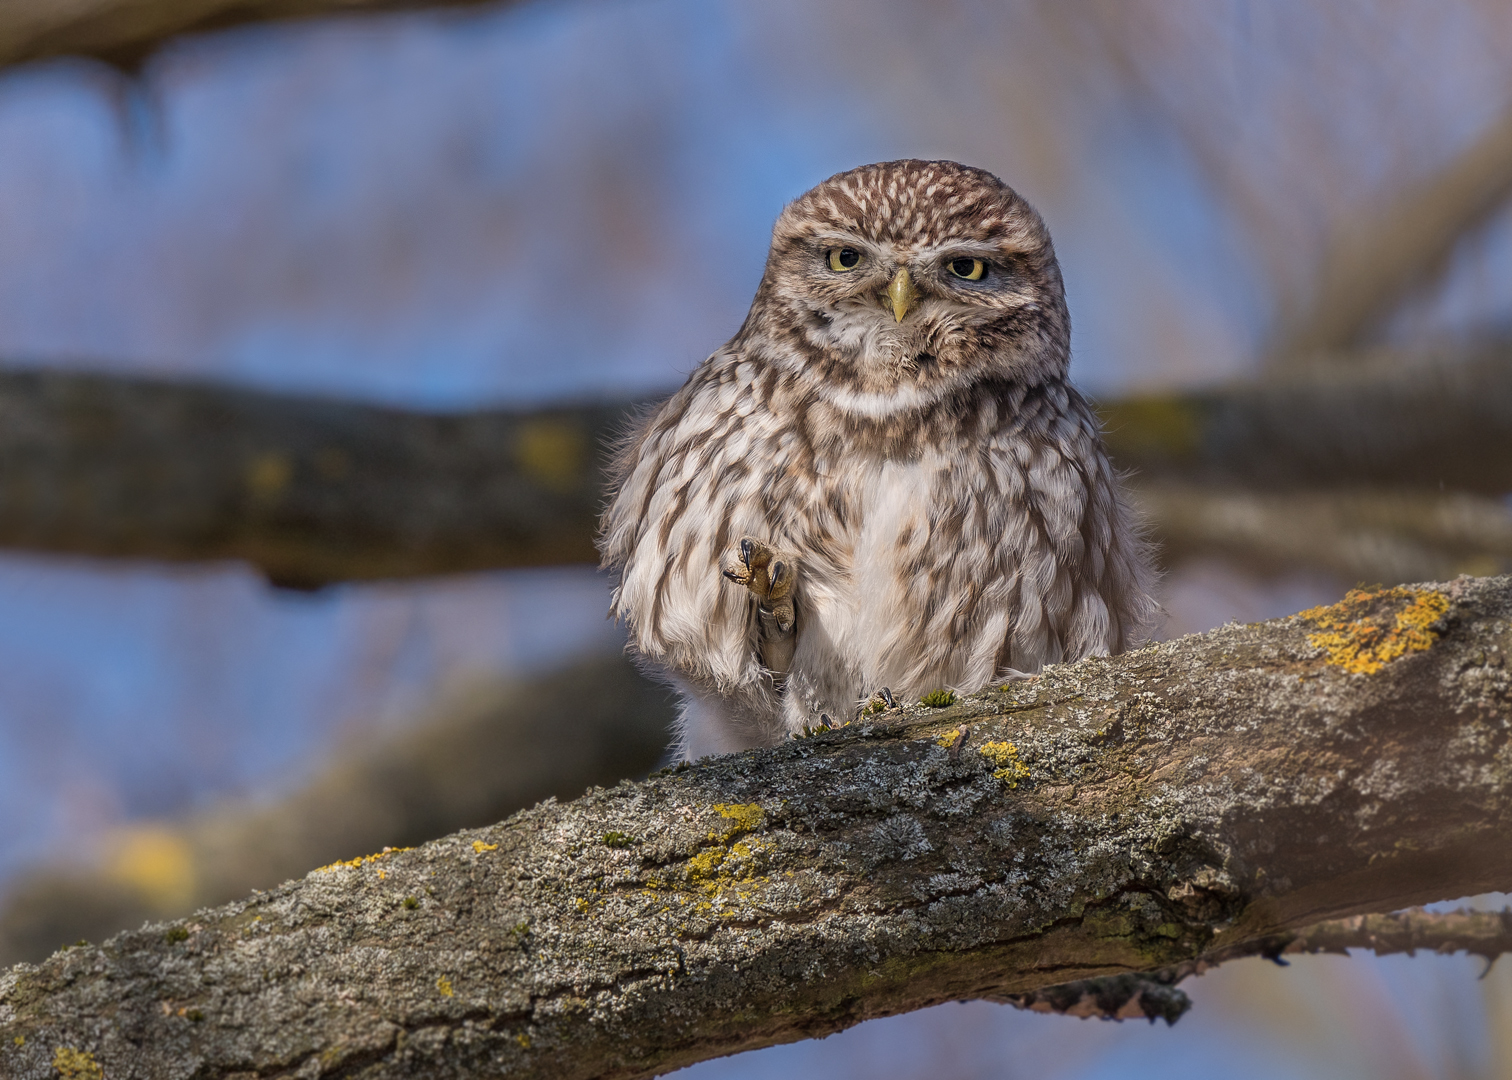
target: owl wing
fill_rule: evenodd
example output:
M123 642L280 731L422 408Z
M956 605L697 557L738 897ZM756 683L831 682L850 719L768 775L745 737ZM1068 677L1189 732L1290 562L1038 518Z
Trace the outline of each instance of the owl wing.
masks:
M601 564L619 574L610 610L625 621L640 654L716 689L727 690L760 676L753 606L745 590L732 585L720 574L724 559L742 535L765 535L764 494L780 464L781 433L770 413L757 407L745 366L729 353L717 353L696 371L685 386L644 422L624 445L617 458L617 490L600 523Z

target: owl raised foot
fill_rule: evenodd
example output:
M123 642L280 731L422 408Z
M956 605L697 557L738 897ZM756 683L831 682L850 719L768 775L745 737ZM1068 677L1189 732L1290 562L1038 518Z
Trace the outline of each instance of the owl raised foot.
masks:
M761 657L765 666L777 673L785 673L789 668L794 649L796 616L793 596L797 578L797 561L792 555L776 551L755 537L746 536L741 538L733 551L727 556L722 572L726 578L743 586L756 598L758 618L762 628Z

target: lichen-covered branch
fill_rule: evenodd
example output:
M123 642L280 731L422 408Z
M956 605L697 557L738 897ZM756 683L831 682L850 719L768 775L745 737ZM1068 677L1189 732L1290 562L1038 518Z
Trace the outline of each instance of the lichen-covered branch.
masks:
M331 866L251 899L71 950L0 976L0 1069L23 1080L49 1078L59 1054L86 1055L110 1076L642 1077L708 1057L837 1030L864 1019L957 998L1008 998L1077 980L1167 969L1325 920L1512 887L1512 578L1366 593L1274 623L1233 626L1109 659L1090 659L938 707L904 705L802 740L685 766L562 804L548 802L493 827ZM541 702L542 722L573 704Z

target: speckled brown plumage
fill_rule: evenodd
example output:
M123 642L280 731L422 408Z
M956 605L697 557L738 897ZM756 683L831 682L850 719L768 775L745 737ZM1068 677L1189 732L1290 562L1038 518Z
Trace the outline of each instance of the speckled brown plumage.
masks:
M771 743L822 720L845 721L881 686L908 696L943 687L972 690L1005 673L1126 648L1152 614L1149 557L1108 464L1094 415L1067 379L1070 329L1059 270L1045 225L1031 207L991 174L953 163L909 160L866 166L827 180L785 208L776 225L766 270L746 321L734 338L695 370L684 387L639 427L620 452L613 501L604 516L600 541L604 564L618 575L612 611L627 622L637 654L672 677L687 697L679 744L688 757ZM745 560L791 575L792 622L785 628L778 585Z

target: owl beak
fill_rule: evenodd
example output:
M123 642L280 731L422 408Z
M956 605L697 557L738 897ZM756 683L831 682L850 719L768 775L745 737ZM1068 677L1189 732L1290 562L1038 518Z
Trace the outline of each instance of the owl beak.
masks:
M919 294L913 285L907 267L900 267L888 286L887 295L890 301L897 321L901 322L907 311L918 298Z

